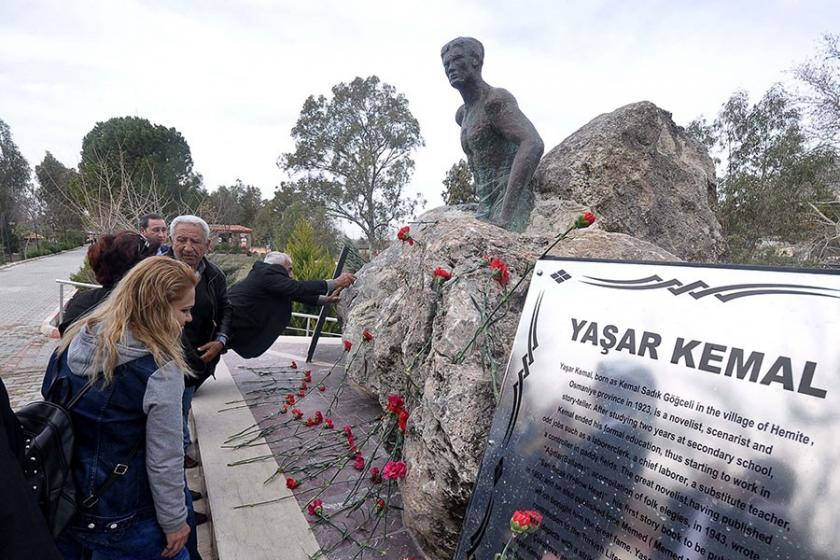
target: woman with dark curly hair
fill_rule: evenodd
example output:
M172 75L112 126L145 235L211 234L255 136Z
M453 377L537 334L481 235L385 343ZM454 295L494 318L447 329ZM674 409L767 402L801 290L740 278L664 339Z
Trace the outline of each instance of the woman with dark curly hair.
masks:
M78 291L66 305L58 330L62 336L70 324L94 309L108 296L121 278L134 266L142 260L157 254L159 244L158 240L150 240L135 231L123 231L115 234L102 235L88 250L87 259L101 288Z

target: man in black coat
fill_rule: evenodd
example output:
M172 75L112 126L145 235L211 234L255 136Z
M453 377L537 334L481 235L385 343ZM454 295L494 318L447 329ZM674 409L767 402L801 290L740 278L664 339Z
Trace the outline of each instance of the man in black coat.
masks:
M318 280L298 281L293 278L293 265L290 257L284 253L272 252L265 257L264 262L256 262L246 278L232 287L229 296L233 312L230 347L244 358L253 358L265 352L288 325L291 318L292 301L313 305L322 305L338 302L338 294L329 295L336 289L342 289L355 282L355 275L344 273L331 280Z

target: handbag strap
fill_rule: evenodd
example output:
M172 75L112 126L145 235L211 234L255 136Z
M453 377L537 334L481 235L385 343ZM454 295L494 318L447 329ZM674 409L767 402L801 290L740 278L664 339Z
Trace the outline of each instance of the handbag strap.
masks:
M116 464L106 480L96 491L82 501L82 507L88 509L92 508L116 481L127 473L131 462L143 446L144 442L142 439L131 449L125 462Z

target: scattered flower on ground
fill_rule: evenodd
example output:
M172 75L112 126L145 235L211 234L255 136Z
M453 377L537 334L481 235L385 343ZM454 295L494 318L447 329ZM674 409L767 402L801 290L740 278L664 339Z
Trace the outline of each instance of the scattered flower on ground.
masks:
M365 467L365 463L364 459L361 454L357 452L354 457L353 463L353 467L357 470L362 471Z
M321 499L315 499L307 505L309 515L321 517L323 516L323 503Z
M409 417L408 411L404 409L401 409L398 415L398 426L400 431L405 432L407 425L407 421Z
M362 335L363 341L368 342L374 340L374 335L366 328L365 330L364 328Z
M318 386L318 390L321 392L324 392L326 389L325 385L322 384Z
M396 480L405 478L407 470L405 463L402 461L390 461L385 464L383 471L383 475L386 480Z
M405 402L402 396L396 394L388 395L386 409L390 414L398 415L400 411L404 409Z
M386 506L384 499L378 497L375 503L375 507L376 513L381 513L385 510Z
M290 367L293 369L297 369L298 367L296 361L292 361Z
M290 489L294 489L298 487L299 486L299 482L293 478L287 478L286 483L287 488Z
M382 482L382 475L380 469L377 467L372 467L370 470L370 479L372 483L378 484Z
M352 346L352 342L349 340L345 340L347 339L343 340L344 350L345 352L349 352L351 350Z
M324 427L328 429L332 429L334 428L334 424L332 419L330 418L326 418L324 422Z

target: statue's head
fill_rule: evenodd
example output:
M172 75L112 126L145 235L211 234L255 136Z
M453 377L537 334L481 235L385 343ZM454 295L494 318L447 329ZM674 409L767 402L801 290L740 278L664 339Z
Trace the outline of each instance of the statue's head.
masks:
M484 56L484 46L476 39L468 37L458 37L445 44L441 50L441 56L445 72L452 87L458 88L468 83L476 81L481 78L481 72Z

